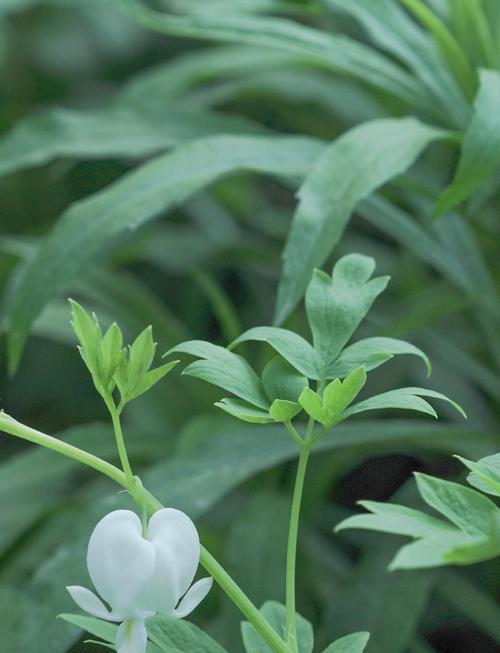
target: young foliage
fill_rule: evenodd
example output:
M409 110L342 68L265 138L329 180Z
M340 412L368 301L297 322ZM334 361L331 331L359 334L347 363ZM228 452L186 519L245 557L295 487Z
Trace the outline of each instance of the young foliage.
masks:
M453 482L419 473L415 474L418 492L426 504L445 517L447 521L401 505L367 501L359 503L372 514L356 515L345 520L336 527L336 531L351 528L365 529L413 537L415 541L401 548L390 565L390 569L411 569L441 566L451 564L471 564L500 555L500 510L496 504L479 492ZM492 495L491 477L482 472L480 477L474 472L472 484L483 484L483 478L490 479L485 484ZM465 462L471 469L477 465L483 470L484 463Z
M179 362L173 361L164 365L151 369L157 345L153 341L152 328L148 327L138 336L130 347L124 349L122 334L117 324L113 323L104 335L95 314L89 315L81 305L70 299L72 314L72 325L79 342L79 350L84 361L91 374L95 387L109 406L115 389L119 390L121 407L144 393L156 384Z
M455 456L472 472L468 475L467 480L470 484L483 492L496 496L500 496L500 454L495 454L480 459L476 462L467 459L460 456Z

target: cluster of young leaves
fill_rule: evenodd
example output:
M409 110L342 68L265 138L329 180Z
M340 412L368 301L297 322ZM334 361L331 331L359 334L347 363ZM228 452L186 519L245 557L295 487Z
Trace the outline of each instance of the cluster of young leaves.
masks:
M305 301L308 321L312 336L312 344L296 333L279 327L254 327L237 338L228 349L202 341L188 341L171 348L166 355L183 352L200 358L183 369L183 373L205 381L230 392L237 398L223 398L215 405L241 420L256 423L289 422L303 410L317 422L327 428L357 413L380 409L406 409L436 415L435 409L422 397L431 397L448 401L463 415L462 409L442 394L432 390L415 387L401 388L380 394L351 405L367 381L367 373L399 354L411 354L423 359L429 374L431 369L428 357L419 349L406 341L384 337L367 338L346 346L352 335L388 282L388 277L371 278L375 266L374 259L357 254L343 256L336 264L332 276L316 269L307 289ZM246 360L231 351L245 341L259 341L268 343L278 355L269 360L259 377ZM310 389L310 381L317 381L317 391Z
M356 515L346 519L336 527L337 531L352 528L359 528L414 537L415 541L402 547L398 552L390 565L390 569L413 569L434 567L453 564L458 565L472 564L500 555L500 508L481 492L500 497L500 454L483 458L476 462L457 456L471 471L467 478L470 484L481 491L474 490L457 483L419 473L415 474L418 492L426 504L445 517L447 521L402 505L371 501L360 501L361 505L373 514Z
M89 315L81 305L70 299L72 313L72 325L79 342L79 350L84 362L91 374L95 387L108 406L112 400L114 389L118 389L120 397L119 406L121 410L129 402L145 393L174 368L178 361L174 361L151 369L157 345L153 340L151 325L144 329L129 347L124 347L122 332L115 322L104 333L95 314Z

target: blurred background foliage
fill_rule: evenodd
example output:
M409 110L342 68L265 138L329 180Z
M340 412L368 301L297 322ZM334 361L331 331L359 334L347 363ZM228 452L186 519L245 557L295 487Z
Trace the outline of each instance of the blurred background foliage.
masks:
M244 329L272 322L283 248L297 203L295 193L324 146L369 119L411 116L451 132L431 145L412 167L360 203L327 264L353 250L375 257L378 272L393 278L358 335L389 335L408 339L427 351L434 366L429 386L445 392L464 406L470 418L465 424L444 405L440 422L397 414L352 421L335 429L314 457L308 477L301 532L298 609L315 625L318 647L353 630L371 630L370 653L495 652L500 642L497 562L426 572L386 572L387 563L400 543L395 537L355 532L333 536L333 525L355 510L358 499L417 501L410 473L415 470L461 480L465 472L450 456L458 452L475 459L498 451L500 368L500 227L498 219L500 144L500 3L496 0L360 1L188 0L155 3L182 21L169 25L137 14L150 32L105 0L0 0L0 221L0 280L3 336L0 347L2 405L13 417L114 460L113 438L103 408L78 355L69 325L68 295L96 311L104 325L116 319L130 339L151 323L161 352L185 338L203 338L225 346ZM284 550L296 446L279 428L239 424L218 414L212 404L220 393L175 371L159 387L127 408L126 433L132 456L146 484L167 504L181 508L198 519L205 544L223 561L255 602L283 600ZM0 636L3 650L15 653L90 651L75 628L54 618L73 606L63 586L85 581L84 554L88 533L102 513L128 500L107 482L68 461L0 437ZM193 618L231 651L242 651L238 613L217 589ZM401 385L426 385L420 363L402 357L370 375L370 394ZM164 168L148 168L147 160L167 152L179 157ZM252 138L264 139L269 153L253 164ZM260 369L270 352L250 344L246 351ZM287 320L287 326L306 332L301 307ZM8 375L21 351L22 330L30 333L16 373ZM458 183L443 196L454 177Z

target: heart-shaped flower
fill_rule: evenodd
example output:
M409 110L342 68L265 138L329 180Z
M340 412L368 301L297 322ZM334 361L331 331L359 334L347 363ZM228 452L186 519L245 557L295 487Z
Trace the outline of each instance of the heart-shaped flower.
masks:
M119 510L111 512L98 523L89 540L87 555L87 566L90 577L98 593L110 607L109 610L101 599L88 589L80 586L71 586L67 588L73 599L81 609L98 618L121 623L117 635L116 645L118 653L144 653L147 641L146 619L158 613L172 617L182 618L189 614L201 601L211 588L213 578L203 578L191 586L199 563L200 553L199 537L195 526L189 517L180 511L171 508L159 510L149 520L147 535L143 535L141 521L133 511Z

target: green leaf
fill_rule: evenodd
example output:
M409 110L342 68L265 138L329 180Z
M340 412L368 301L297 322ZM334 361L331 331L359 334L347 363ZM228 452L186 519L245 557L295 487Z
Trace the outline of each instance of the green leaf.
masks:
M116 634L119 627L115 624L92 617L74 614L60 614L59 617L60 618L95 636L99 637L105 641L114 644L116 640Z
M319 380L319 372L317 364L317 357L312 345L299 335L291 331L285 329L274 327L255 327L248 330L241 335L228 347L232 349L243 342L250 341L259 341L266 342L286 360L301 373L311 379Z
M184 369L183 373L203 380L224 389L256 406L268 410L269 402L264 392L261 380L247 362L241 357L224 348L208 342L193 340L174 346L165 355L169 355L176 352L180 352L203 358L204 360L194 362Z
M375 50L342 35L331 35L281 18L259 17L227 13L223 15L212 12L189 16L181 16L152 11L136 0L114 0L114 5L146 28L168 34L220 41L251 44L260 48L266 47L288 53L295 53L345 75L363 80L369 84L390 93L414 106L430 108L424 88L406 72Z
M305 175L322 149L322 145L313 139L289 137L217 136L184 145L173 152L156 158L122 177L116 182L94 195L74 204L67 209L13 282L10 296L12 300L5 311L9 329L9 358L11 371L16 369L32 321L51 298L88 269L90 262L119 238L176 205L223 176L235 171L246 170L293 178Z
M137 398L146 392L168 374L180 361L173 361L146 372L138 382L127 395L127 401Z
M474 538L459 531L453 533L441 536L420 539L404 546L400 549L389 566L390 570L403 569L421 569L438 567L454 563L461 564L462 560L464 564L481 561L481 556L474 559L463 555L460 560L458 555L455 560L450 559L451 553L455 548L472 544L476 544L481 540L478 538Z
M362 366L368 371L376 368L389 360L396 355L413 355L417 356L423 360L429 376L431 371L431 365L429 360L425 353L410 343L398 339L385 337L372 337L357 342L345 348L334 362L329 367L327 371L327 378L331 378L338 377L342 378L355 369Z
M500 513L500 509L489 499L476 491L456 483L420 473L415 473L418 490L423 500L430 506L446 517L466 534L473 536L490 535L495 525L495 520Z
M269 411L270 415L278 422L287 422L292 420L297 414L301 412L302 408L300 404L296 402L278 399L275 399L272 404Z
M355 633L345 636L329 645L322 653L363 653L368 643L370 635L366 632L358 632L360 633Z
M147 622L148 637L160 650L169 653L189 651L193 653L226 653L225 649L208 635L195 625L185 620L171 618L161 615L150 618Z
M269 361L264 368L262 374L262 380L265 392L271 402L277 399L286 400L290 402L296 402L304 388L308 386L308 382L307 378L299 373L285 360L278 355Z
M282 604L272 601L267 601L260 609L262 614L279 635L283 635L286 619L286 609ZM249 622L242 622L242 635L246 653L269 653L272 651ZM312 625L297 613L297 643L299 653L311 653L313 648L314 639Z
M360 501L359 504L374 514L365 514L355 515L344 520L336 526L335 531L345 530L351 528L358 528L408 536L419 538L444 534L448 532L454 532L452 527L445 522L418 510L395 504L370 501Z
M80 344L80 352L85 363L92 374L99 378L101 370L100 367L100 357L99 353L102 337L102 333L95 315L91 317L80 304L70 299L72 315L72 326Z
M362 367L350 373L343 381L335 379L325 387L323 394L323 403L327 412L337 418L353 400L354 400L366 383L367 377L365 369Z
M489 70L481 70L480 75L480 87L474 103L474 111L464 138L460 159L452 182L439 198L433 212L434 216L439 216L452 209L470 196L482 183L494 177L500 166L500 119L498 109L500 102L500 72Z
M309 325L313 336L313 342L319 363L321 375L324 379L328 369L367 313L375 299L384 289L388 282L388 277L370 278L375 266L374 259L357 254L350 254L339 259L333 269L332 277L319 270L315 271L306 291L306 308Z
M476 462L467 459L460 456L456 456L464 465L470 469L472 473L468 475L467 479L468 483L475 487L483 492L496 496L500 496L500 454L493 454L495 455L485 457Z
M170 105L168 111L153 111L138 107L122 106L117 103L106 108L81 111L59 108L29 117L21 121L9 132L0 139L0 175L10 174L20 169L45 164L57 158L92 159L119 157L143 158L187 141L220 133L256 133L264 131L241 118L213 112L181 108Z
M241 400L229 398L225 398L214 404L227 413L239 419L250 423L265 424L275 421L273 415L266 411L251 405Z
M408 387L389 391L369 398L349 408L344 412L343 417L346 418L352 415L369 410L390 409L401 409L412 410L429 414L437 418L436 412L428 402L421 398L422 396L435 398L443 400L451 404L461 415L466 416L463 410L458 404L442 394L435 391L423 388L413 387Z
M409 168L425 147L435 140L444 136L443 132L424 125L412 118L372 121L353 128L332 143L318 159L299 191L299 203L284 250L283 272L279 287L274 323L281 324L300 301L315 268L321 266L339 240L357 203L394 177Z
M328 416L324 408L322 399L318 394L308 387L304 389L299 398L299 403L309 416L318 422L325 425L328 423Z

